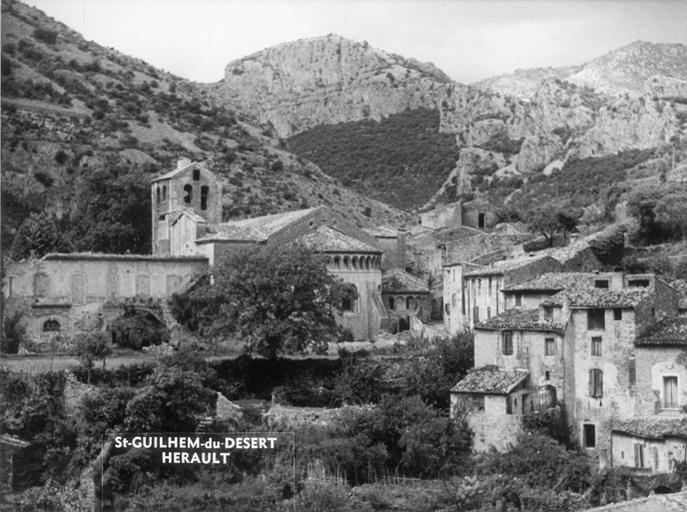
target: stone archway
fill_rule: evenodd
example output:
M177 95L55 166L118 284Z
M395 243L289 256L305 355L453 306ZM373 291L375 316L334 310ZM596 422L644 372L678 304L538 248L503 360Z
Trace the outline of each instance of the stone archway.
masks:
M156 345L169 341L170 331L163 320L161 315L155 308L138 305L126 304L122 314L109 323L107 330L112 334L112 342L120 346L139 350L145 346Z

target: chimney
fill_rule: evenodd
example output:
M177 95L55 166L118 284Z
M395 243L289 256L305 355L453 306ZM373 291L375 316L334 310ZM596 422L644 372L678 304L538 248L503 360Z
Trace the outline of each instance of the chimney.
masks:
M180 169L189 165L192 163L190 159L183 157L185 158L182 158L178 159L177 164L177 169Z

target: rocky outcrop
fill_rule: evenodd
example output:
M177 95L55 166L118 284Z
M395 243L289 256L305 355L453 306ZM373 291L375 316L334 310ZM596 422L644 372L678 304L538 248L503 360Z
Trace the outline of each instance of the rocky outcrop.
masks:
M224 80L211 90L216 97L254 115L263 123L271 123L279 136L285 137L316 125L371 119L377 120L390 114L421 107L435 108L450 78L431 64L425 64L372 48L365 42L361 43L331 35L282 44L229 63L226 67Z

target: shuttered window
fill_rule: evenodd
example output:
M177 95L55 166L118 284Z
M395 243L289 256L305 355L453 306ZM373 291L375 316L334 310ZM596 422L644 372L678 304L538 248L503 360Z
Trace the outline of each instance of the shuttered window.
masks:
M590 397L597 398L601 398L603 395L603 374L602 370L598 369L591 369L589 372L589 391Z

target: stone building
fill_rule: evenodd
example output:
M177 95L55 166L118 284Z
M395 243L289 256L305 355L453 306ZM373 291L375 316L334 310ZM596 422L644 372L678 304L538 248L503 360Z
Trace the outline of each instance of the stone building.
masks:
M123 315L127 306L152 314L159 323L166 323L169 314L166 301L174 293L180 291L195 277L208 271L208 260L201 256L168 256L82 253L62 254L51 253L39 259L10 263L7 268L4 291L8 311L22 311L28 335L38 344L37 349L47 345L62 334L93 330L104 330L119 317Z
M630 460L630 454L624 449L616 454L615 436L633 437L628 422L640 419L648 421L673 420L684 416L682 408L687 402L687 371L684 348L687 343L687 319L677 317L679 296L676 290L652 274L630 275L612 273L585 273L545 274L526 282L505 287L505 312L475 324L475 366L492 367L502 371L522 370L528 374L521 388L528 397L520 397L520 405L533 412L557 403L564 407L571 431L581 446L597 459L602 466ZM667 447L676 437L672 434L663 436L665 446L659 450L660 468L666 468ZM491 439L485 437L483 446L501 446L501 439L496 436ZM454 401L459 404L462 386L457 386L452 393L457 395ZM481 390L479 382L471 382L472 394Z
M40 341L49 342L61 333L72 333L96 329L107 330L122 313L135 308L146 313L162 325L173 322L166 303L172 294L185 288L196 276L208 273L227 254L243 248L300 241L328 258L328 270L356 290L357 299L346 303L339 322L351 331L356 340L374 339L388 315L381 298L381 278L383 261L390 265L403 259L402 235L389 229L370 235L328 207L318 207L222 223L222 182L202 163L180 160L174 170L154 179L151 185L153 255L91 254L50 254L40 259L13 263L8 268L3 288L9 310L22 310L29 333Z
M392 330L402 331L411 329L416 321L426 323L430 320L431 310L431 291L424 281L400 269L396 268L385 272L382 279L382 300L387 311Z
M481 320L488 319L499 314L505 310L505 303L501 290L511 285L529 280L543 273L561 270L561 264L549 256L529 256L522 258L517 258L499 261L487 266L477 266L473 264L458 263L444 267L444 322L451 335L465 328L471 328Z

